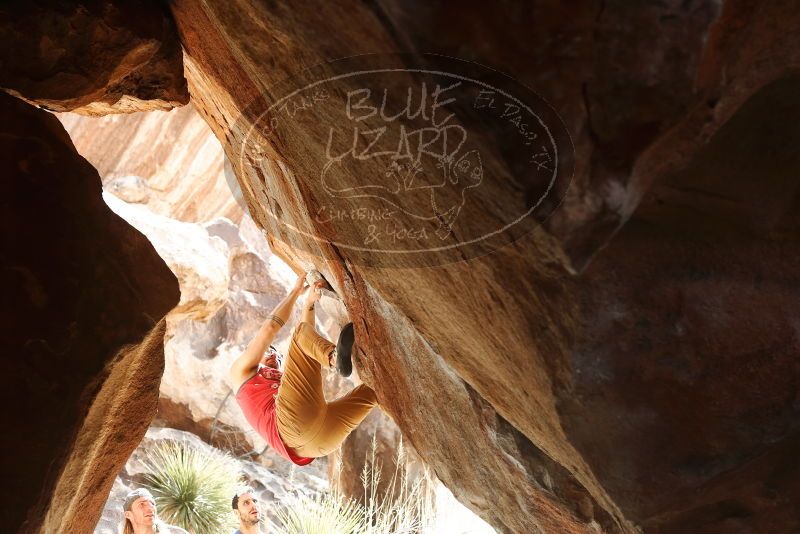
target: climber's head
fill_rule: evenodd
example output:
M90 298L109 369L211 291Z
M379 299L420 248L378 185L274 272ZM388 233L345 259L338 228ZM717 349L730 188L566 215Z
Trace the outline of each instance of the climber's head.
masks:
M270 346L264 354L261 359L259 363L264 366L279 369L282 359L280 354L274 346L270 345Z
M232 508L236 516L240 522L240 526L249 526L257 524L261 521L262 517L259 501L256 497L252 488L246 487L242 487L237 490L232 500Z

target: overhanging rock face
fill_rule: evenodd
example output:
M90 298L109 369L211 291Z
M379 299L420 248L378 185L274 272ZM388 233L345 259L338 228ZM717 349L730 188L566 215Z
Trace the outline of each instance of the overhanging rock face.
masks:
M251 214L271 235L278 248L301 266L318 268L342 295L356 328L359 372L420 455L461 501L504 532L630 532L789 531L800 528L797 464L790 455L800 437L797 401L800 302L796 143L798 134L795 89L797 13L781 2L727 2L720 12L714 2L658 7L605 3L568 13L557 4L489 14L470 4L448 9L440 3L406 7L378 1L378 7L346 2L306 9L248 2L212 6L201 2L179 1L170 4L184 49L188 83L193 102L222 142L237 172ZM317 124L339 125L333 97L307 101L316 119L299 127L265 128L251 112L253 101L279 101L278 83L308 67L361 52L391 52L416 48L467 57L505 70L541 94L559 112L574 147L574 174L564 202L541 227L525 232L491 254L447 262L370 265L358 251L336 244L356 242L366 228L318 218L329 185L324 174L309 172L325 140L312 135ZM469 123L485 169L501 173L515 167L502 137ZM363 181L387 175L377 157L341 171ZM489 197L483 209L470 212L472 227L493 226L499 207ZM244 150L255 126L261 137L257 150ZM363 205L377 211L381 202L367 198ZM334 65L319 68L333 75Z
M0 88L35 105L54 111L69 111L94 116L107 114L169 109L188 103L188 98L181 59L181 52L171 19L165 7L153 0L130 2L111 0L68 2L42 0L27 2L6 2L0 9Z
M53 115L3 93L0 98L3 175L2 246L3 327L0 339L2 346L3 453L2 470L4 483L9 487L2 510L4 529L15 532L90 532L97 521L114 477L144 434L155 412L163 364L164 315L179 301L177 281L145 238L112 212L102 200L99 174L77 153L63 127Z

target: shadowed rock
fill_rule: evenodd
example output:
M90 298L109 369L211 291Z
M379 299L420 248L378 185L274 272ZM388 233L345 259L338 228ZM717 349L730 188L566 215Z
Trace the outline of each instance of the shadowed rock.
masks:
M29 102L53 111L72 111L88 115L170 109L187 103L189 98L184 77L180 45L177 41L172 20L159 3L152 1L132 2L101 0L68 3L44 0L32 2L6 2L0 9L0 85L4 90Z
M9 531L34 532L88 532L93 528L113 479L145 431L154 414L163 364L164 315L179 301L176 279L143 236L114 214L102 201L99 174L76 151L56 117L5 94L0 100L3 169L2 274L3 300L2 361L3 429L3 480L15 490L8 494L1 518Z

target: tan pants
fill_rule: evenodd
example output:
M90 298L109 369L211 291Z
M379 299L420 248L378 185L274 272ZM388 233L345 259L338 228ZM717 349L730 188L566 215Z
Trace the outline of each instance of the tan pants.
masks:
M328 455L339 447L351 431L355 429L377 403L374 391L365 385L360 385L344 396L328 404L324 397L322 385L321 367L329 368L328 358L335 345L317 333L312 325L301 321L293 330L277 398L277 424L279 432L286 446L293 449L298 455L306 457L318 457Z

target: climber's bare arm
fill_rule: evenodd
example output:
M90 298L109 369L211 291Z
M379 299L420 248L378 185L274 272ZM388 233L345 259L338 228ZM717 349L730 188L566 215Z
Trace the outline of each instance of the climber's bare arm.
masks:
M290 292L273 310L256 335L250 342L243 353L233 362L230 368L228 377L230 385L235 392L241 384L253 376L257 370L260 359L273 340L280 329L288 320L297 299L307 288L304 277L299 276L295 285Z

